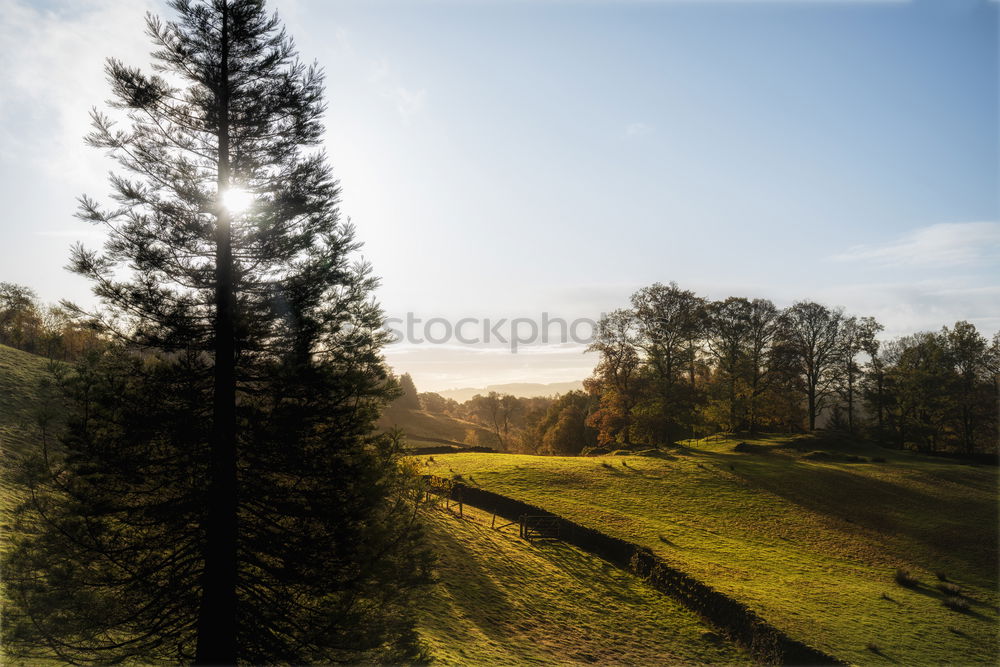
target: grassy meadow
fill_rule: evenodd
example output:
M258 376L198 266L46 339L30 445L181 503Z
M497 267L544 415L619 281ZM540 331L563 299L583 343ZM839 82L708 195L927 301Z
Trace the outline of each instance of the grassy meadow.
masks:
M51 362L38 356L0 344L0 464L6 469L11 458L31 445L38 433L38 419L42 398L42 385L49 376L48 368ZM10 485L5 475L0 475L0 513L6 514L14 500L16 492Z
M421 472L451 477L532 503L604 532L648 546L673 565L747 604L791 636L854 664L993 664L997 654L997 469L883 449L832 438L789 436L746 440L717 438L695 441L651 456L554 457L471 453L413 457ZM420 630L434 659L444 664L747 663L748 655L716 636L692 614L628 574L570 546L553 541L526 542L488 527L489 517L470 511L464 521L440 511L427 511L425 520L437 563L437 583L422 602ZM0 441L4 462L35 439L35 420L49 361L0 345ZM408 410L406 415L386 414L382 426L404 423L411 443L463 442L470 424L439 415ZM945 605L945 585L957 586L968 609L956 612ZM909 570L918 582L906 588L893 579L897 569ZM5 485L2 504L5 511L15 496Z
M548 457L496 454L452 454L418 458L421 469L524 500L613 535L648 546L672 564L745 603L787 634L850 662L860 664L993 664L997 654L997 470L809 435L744 441L728 439L693 441L658 456ZM945 605L944 584L958 585L969 610L956 612ZM919 583L907 588L893 580L896 569L909 570Z
M425 523L437 559L435 587L422 603L420 633L436 664L455 665L598 664L750 664L749 656L711 631L697 616L632 576L598 558L558 541L538 540L530 543L518 538L516 525L497 532L489 527L491 515L465 507L464 519L444 511L426 511Z

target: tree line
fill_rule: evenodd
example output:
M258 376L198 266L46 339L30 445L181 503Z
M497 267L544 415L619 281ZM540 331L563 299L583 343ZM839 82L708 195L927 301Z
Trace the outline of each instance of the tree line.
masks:
M94 325L81 317L69 305L47 305L42 303L32 289L15 283L0 282L0 344L59 361L72 361L78 359L87 352L102 344L102 339Z
M714 432L806 432L825 427L892 446L927 451L996 452L998 442L1000 333L988 339L968 322L889 340L879 337L884 328L874 317L859 317L809 300L781 309L768 299L735 297L712 301L671 283L643 287L632 296L630 307L616 310L601 318L596 339L589 349L599 355L593 375L584 382L585 390L553 398L523 398L491 392L460 403L433 393L417 393L410 377L403 376L403 384L413 396L410 405L482 425L492 436L471 433L471 443L505 451L572 455L593 447L619 448L659 446Z
M615 310L600 320L597 338L589 349L599 354L597 366L584 386L600 403L586 422L598 430L598 441L605 445L659 445L710 432L811 431L823 426L897 446L927 451L996 452L998 427L998 375L1000 371L1000 333L989 340L964 320L942 329L884 341L878 335L885 329L874 317L858 317L813 301L801 301L781 310L768 299L736 297L713 301L677 286L656 283L632 294L630 307Z

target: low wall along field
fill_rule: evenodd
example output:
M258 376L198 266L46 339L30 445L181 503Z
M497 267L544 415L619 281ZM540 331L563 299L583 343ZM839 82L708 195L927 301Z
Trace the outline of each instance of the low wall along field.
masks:
M537 517L546 516L559 519L559 539L600 557L647 580L651 586L677 600L718 628L730 638L748 649L756 659L770 663L795 664L846 664L825 653L791 638L770 625L747 607L669 565L646 548L581 525L533 505L496 493L437 476L427 475L426 479L432 492L494 514L510 521L519 521L526 516Z

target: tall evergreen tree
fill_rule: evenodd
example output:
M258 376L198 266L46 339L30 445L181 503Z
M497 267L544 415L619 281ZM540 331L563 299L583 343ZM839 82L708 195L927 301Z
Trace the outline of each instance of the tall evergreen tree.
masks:
M5 620L9 646L75 661L139 659L191 661L204 664L397 660L416 656L404 606L408 590L423 578L426 569L395 441L370 435L376 417L395 390L381 358L381 312L370 296L376 283L367 265L356 263L354 232L338 213L339 188L318 145L322 130L322 72L299 61L293 43L260 0L173 0L174 22L148 16L147 31L156 45L154 75L110 59L106 69L115 96L108 113L94 112L89 144L107 150L123 169L111 177L112 205L82 197L80 216L108 229L103 253L76 247L71 268L90 278L105 309L95 314L120 344L61 380L68 416L65 436L20 468L17 481L30 491L17 514L16 546L6 563L5 580L14 603Z

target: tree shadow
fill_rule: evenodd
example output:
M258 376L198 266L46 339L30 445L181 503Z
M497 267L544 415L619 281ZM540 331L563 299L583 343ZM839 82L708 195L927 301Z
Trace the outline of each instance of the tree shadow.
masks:
M492 639L503 640L513 635L514 631L509 628L517 612L506 594L494 581L494 573L486 570L479 563L480 558L467 547L446 527L429 525L429 530L433 535L439 557L438 565L439 579L448 588L459 588L462 594L449 596L450 603L471 623Z
M868 467L886 465L880 463L850 464L840 461L813 463L772 452L766 454L715 452L702 450L699 456L722 471L735 476L745 484L767 491L810 511L847 522L889 537L898 537L922 543L933 556L921 563L929 569L938 569L942 563L956 562L974 572L994 573L998 570L999 531L967 530L968 525L997 526L1000 518L996 502L970 504L966 495L937 494L892 480L863 473ZM928 486L937 478L936 473L925 480Z

